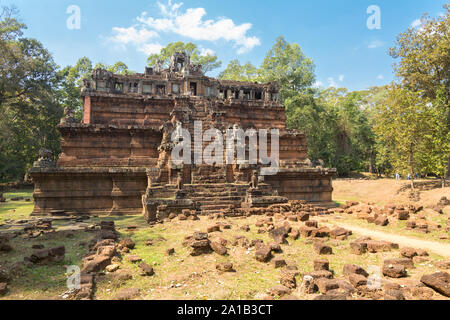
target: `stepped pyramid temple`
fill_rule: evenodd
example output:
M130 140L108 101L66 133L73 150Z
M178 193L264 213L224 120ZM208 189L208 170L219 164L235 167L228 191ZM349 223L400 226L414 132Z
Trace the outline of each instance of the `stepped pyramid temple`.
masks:
M165 219L171 212L177 214L188 208L204 215L222 212L230 212L239 208L263 207L292 200L302 200L323 205L331 203L332 188L331 179L337 170L324 168L321 162L311 162L307 157L307 147L305 134L287 129L285 107L279 102L279 88L275 83L262 84L213 79L204 75L200 66L191 64L189 56L184 53L175 53L167 70L159 66L146 69L144 74L118 75L99 69L94 71L90 80L85 79L82 94L84 101L84 112L81 124L75 121L71 110L67 110L59 126L62 151L56 164L52 160L52 154L47 150L42 150L30 173L35 185L35 215L53 214L60 212L79 214L135 214L143 212L149 222ZM268 156L272 149L270 129L278 129L278 148L277 171L268 175L262 174L267 164L263 161L237 161L209 164L192 161L172 161L173 135L181 128L188 131L192 138L192 160L213 141L194 142L194 133L199 124L201 133L212 128L223 135L224 145L227 131L238 128L248 132L258 133L261 128L267 130ZM260 148L252 143L251 133L244 140L245 156Z

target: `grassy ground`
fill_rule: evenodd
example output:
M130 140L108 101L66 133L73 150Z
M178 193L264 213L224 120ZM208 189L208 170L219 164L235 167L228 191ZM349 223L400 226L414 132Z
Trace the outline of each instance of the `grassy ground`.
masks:
M0 203L0 224L9 219L16 220L25 219L29 216L33 209L33 204L32 197L33 189L25 189L11 192L4 193L4 197L7 199L7 203ZM19 201L10 201L11 198L15 198L18 197L22 197L25 199ZM30 201L24 201L26 199L30 199Z
M175 221L150 227L144 220L141 215L120 217L106 217L91 219L87 223L94 223L100 220L114 220L121 237L130 237L136 242L136 248L129 253L138 255L155 269L155 275L151 277L140 277L137 266L123 259L119 266L123 270L128 270L132 275L132 280L122 281L108 273L98 278L95 298L103 300L113 299L119 289L130 287L141 289L141 299L260 299L265 296L266 290L278 284L280 277L280 269L275 269L272 263L262 263L255 260L254 251L228 245L228 256L220 256L215 253L198 257L190 256L187 248L182 246L184 237L196 231L205 231L208 226L218 222L204 217L199 221ZM93 233L78 231L69 238L63 232L30 240L19 237L11 240L14 251L7 254L0 254L0 261L19 262L32 253L32 244L44 244L46 248L62 245L66 245L66 256L63 262L51 265L30 268L23 266L22 275L11 282L9 294L1 299L59 299L61 294L66 291L66 265L81 265L82 256L87 252L86 244L91 240ZM333 248L334 254L326 257L337 278L342 276L343 266L348 263L357 264L369 270L372 266L381 267L384 259L401 256L398 250L376 254L368 253L360 256L349 253L349 243L359 236L355 235L344 241L326 240ZM298 266L299 274L296 282L301 283L302 275L313 270L313 259L325 257L318 256L312 248L312 240L301 238L295 241L289 239L289 245L282 246L284 252L274 255ZM210 239L221 237L231 242L235 236L242 235L250 240L261 239L268 243L270 239L267 234L258 234L255 224L257 217L233 218L219 220L232 225L231 229L211 234ZM32 210L32 202L19 201L0 204L0 224L7 219L19 220L28 217ZM437 272L432 261L443 260L440 256L430 253L430 262L423 263L410 270L408 278L390 281L402 284L419 281L421 274ZM232 262L236 273L220 273L215 269L216 262ZM6 194L7 198L20 196L31 197L31 191L19 191ZM251 232L243 232L239 227L245 224L250 224ZM309 299L314 296L302 296L298 289L292 293L301 298ZM164 254L168 248L175 248L175 254L171 256ZM317 218L324 222L333 222L332 216ZM126 231L128 226L138 226L135 232ZM399 227L392 228L392 232L401 233L403 228ZM303 223L291 222L292 227L299 228ZM145 242L150 239L154 240L153 246L146 246ZM372 227L366 223L363 227Z
M182 243L185 235L190 234L196 230L203 231L213 222L205 218L200 221L178 221L149 228L140 217L126 217L115 223L123 229L129 225L136 225L140 228L134 233L122 232L123 237L130 237L136 242L136 248L130 252L139 256L147 263L154 266L155 277L140 277L137 266L124 260L120 267L133 273L133 279L124 282L115 280L111 275L107 275L97 286L96 299L112 299L119 288L133 287L141 289L141 298L146 299L261 299L268 289L279 283L280 270L274 268L273 264L257 262L254 258L254 250L247 250L243 248L229 246L229 255L225 257L214 254L197 257L191 257ZM330 262L330 268L335 271L335 277L341 277L344 264L350 263L359 265L367 269L371 266L380 267L384 259L401 256L397 250L377 254L354 255L349 253L349 243L359 236L355 235L344 241L328 240L335 253L327 257ZM302 275L313 270L313 259L324 258L313 251L311 240L301 238L297 240L290 240L290 246L283 246L283 253L274 255L297 265L300 274L296 279L301 284ZM271 241L267 234L258 234L255 225L257 216L244 219L227 219L222 221L232 224L232 229L213 234L210 238L221 237L230 241L237 235L243 235L250 240L261 239L268 243ZM418 281L421 275L435 270L431 263L427 263L412 270L408 279ZM232 262L237 273L221 273L215 270L216 262ZM156 239L161 235L166 241L156 241L154 246L146 247L145 242L149 239ZM250 223L250 232L240 231L239 226ZM168 248L175 248L175 255L168 257L165 253ZM430 254L431 261L443 259L439 255ZM297 296L307 299L311 298L295 292ZM300 223L292 223L293 226L300 226ZM404 279L397 281L401 284Z

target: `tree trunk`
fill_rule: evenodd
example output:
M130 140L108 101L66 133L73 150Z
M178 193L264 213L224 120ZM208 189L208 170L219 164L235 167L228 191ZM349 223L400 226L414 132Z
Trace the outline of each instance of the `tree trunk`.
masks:
M450 155L448 158L447 173L446 178L449 179L450 179Z
M414 191L415 190L414 187L414 180L415 179L411 178L411 190Z

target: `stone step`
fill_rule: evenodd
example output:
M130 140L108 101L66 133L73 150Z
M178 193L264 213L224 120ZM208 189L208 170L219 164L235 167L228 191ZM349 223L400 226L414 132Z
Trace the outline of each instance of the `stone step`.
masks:
M200 202L202 206L203 205L211 205L218 204L218 205L222 204L226 204L241 203L245 199L238 197L237 198L223 199L202 200L198 199L194 199L190 198L194 201Z
M202 205L201 208L203 214L206 212L210 213L211 211L215 211L219 212L221 211L229 208L229 206L234 204L236 203L229 203L229 204L211 205Z
M239 197L245 197L245 193L233 192L228 192L212 193L194 192L196 193L192 193L191 198L195 199L200 198L223 198L230 197L228 198Z

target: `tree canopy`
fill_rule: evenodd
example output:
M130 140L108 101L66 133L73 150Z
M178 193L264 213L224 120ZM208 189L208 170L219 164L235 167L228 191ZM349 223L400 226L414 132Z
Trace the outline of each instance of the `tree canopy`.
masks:
M148 57L147 61L149 66L155 66L159 60L163 67L168 68L170 65L170 60L173 54L177 52L186 52L190 57L191 63L201 65L202 69L205 74L221 66L222 62L218 59L217 55L206 52L202 54L197 45L191 42L185 43L180 41L180 42L169 43L166 47L162 48L159 54L152 54Z

